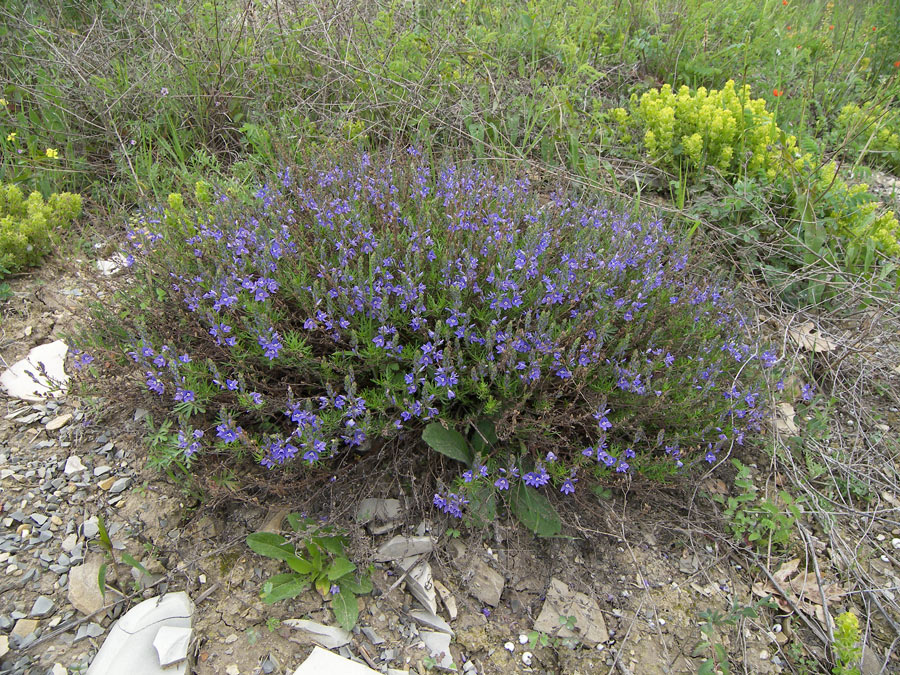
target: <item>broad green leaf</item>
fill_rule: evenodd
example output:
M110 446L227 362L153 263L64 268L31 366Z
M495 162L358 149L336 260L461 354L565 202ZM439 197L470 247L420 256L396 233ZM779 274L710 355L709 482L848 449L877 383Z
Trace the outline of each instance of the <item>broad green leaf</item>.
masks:
M303 575L308 575L314 570L310 562L304 559L296 556L286 561L289 567L296 572Z
M358 580L354 575L341 581L341 588L348 590L357 595L365 595L373 591L373 585L369 577L365 576Z
M271 591L263 597L264 602L268 604L272 604L279 601L292 598L299 595L309 588L309 583L307 580L291 575L293 578L285 583L274 586Z
M343 629L351 631L356 623L358 616L358 606L356 596L351 592L342 588L340 592L332 597L332 608L336 619Z
M323 598L327 597L331 587L331 583L325 574L323 572L315 581L315 587L317 591Z
M464 436L455 430L448 429L438 422L434 422L427 425L422 435L422 440L428 444L431 448L444 455L468 466L472 465L473 459L466 440Z
M334 581L348 574L356 569L356 565L346 558L336 558L326 572L329 580Z
M545 497L532 488L528 487L520 481L510 493L510 507L518 519L538 536L543 537L550 537L558 535L561 530L561 522L558 515Z
M312 518L307 517L303 517L299 514L295 513L291 513L286 516L287 520L292 529L296 532L300 531L314 522Z
M341 555L344 551L345 542L344 537L338 536L332 536L328 537L317 537L313 539L321 548L335 555Z
M492 445L496 444L498 441L494 425L489 419L482 419L477 423L476 428L471 432L472 446L477 453L482 453Z
M489 524L495 520L497 515L496 504L496 494L494 489L490 486L482 485L470 491L469 496L470 502L467 508L467 512L472 524L476 527L483 527Z
M265 532L258 532L247 535L246 543L254 552L267 557L285 561L296 558L292 546L281 535Z

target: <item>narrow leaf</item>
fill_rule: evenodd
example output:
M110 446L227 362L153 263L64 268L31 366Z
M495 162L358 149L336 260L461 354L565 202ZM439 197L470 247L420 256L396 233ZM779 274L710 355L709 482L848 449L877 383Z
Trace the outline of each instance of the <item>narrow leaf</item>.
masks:
M102 596L105 601L106 585L106 579L107 569L108 565L105 563L100 566L98 576L98 585Z
M121 557L122 561L128 564L139 571L146 576L150 576L150 573L146 570L144 566L129 554L124 552Z
M309 588L309 582L304 579L296 577L292 580L287 582L273 587L270 593L266 594L263 599L265 603L270 604L283 600L292 598L299 595Z

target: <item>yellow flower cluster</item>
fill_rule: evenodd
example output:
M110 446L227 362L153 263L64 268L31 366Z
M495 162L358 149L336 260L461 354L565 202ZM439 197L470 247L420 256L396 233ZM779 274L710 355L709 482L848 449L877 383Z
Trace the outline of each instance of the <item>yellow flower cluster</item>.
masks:
M650 157L661 167L673 173L701 171L707 166L714 166L726 175L738 175L746 163L746 173L752 176L762 175L773 181L779 173L785 151L791 152L797 146L794 136L784 136L775 121L773 113L767 111L765 99L751 99L749 85L736 90L734 81L729 80L721 90L711 90L701 87L694 91L683 85L676 94L668 84L631 98L631 116L643 130L643 143ZM610 112L610 119L619 124L627 122L628 113L621 108Z
M37 264L50 249L52 233L56 230L69 225L81 212L82 202L80 195L66 193L52 194L46 203L39 192L32 192L27 198L16 185L0 186L0 277L5 271L12 272Z

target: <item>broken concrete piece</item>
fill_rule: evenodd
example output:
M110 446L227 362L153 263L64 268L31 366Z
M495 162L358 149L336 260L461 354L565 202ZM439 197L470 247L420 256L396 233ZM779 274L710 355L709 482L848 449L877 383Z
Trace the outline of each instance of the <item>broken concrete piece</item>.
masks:
M300 619L288 619L281 622L284 625L302 631L307 634L311 641L323 647L330 649L337 649L349 643L352 637L350 633L339 627L325 625L313 621Z
M413 610L408 614L417 622L439 632L443 632L454 636L454 632L448 623L438 616L429 612L421 610Z
M0 375L0 385L11 397L31 401L42 401L49 397L56 397L65 394L69 377L64 371L64 360L69 347L61 340L34 347L25 359L18 361Z
M68 600L77 610L86 615L92 614L103 607L104 599L100 591L98 584L99 571L102 563L100 558L94 557L83 564L70 568L67 592Z
M453 658L450 649L451 636L447 633L441 632L420 631L420 636L423 641L430 652L431 656L437 660L437 664L442 668L449 669L453 669Z
M594 646L609 639L604 618L596 601L583 593L578 592L572 593L566 583L554 578L550 583L542 609L534 625L534 630L563 638L578 638L590 646ZM559 617L571 617L575 617L574 632L561 623Z
M188 595L183 591L144 601L132 608L114 624L88 670L86 675L108 675L114 673L126 673L130 675L187 675L190 663L186 660L163 671L159 664L159 655L154 647L154 641L161 629L168 627L191 629L194 606Z
M362 664L355 662L316 646L309 657L294 671L293 675L381 675L375 671Z
M191 627L162 626L153 641L153 645L158 655L160 665L165 668L187 659L192 633Z
M418 555L431 552L433 549L433 542L431 538L426 536L422 537L405 537L397 535L381 546L377 551L375 555L375 560L381 562L393 561Z
M439 580L433 580L434 586L440 596L443 603L447 611L449 617L451 621L456 620L458 612L455 598L449 590Z
M436 593L433 581L432 571L429 563L423 562L412 568L406 578L406 586L410 593L432 614L437 614L437 606ZM400 561L400 567L405 570L410 568L415 562L416 558L407 558Z
M481 558L476 558L470 563L473 575L469 584L470 593L483 603L495 607L499 604L504 585L504 577L490 567Z

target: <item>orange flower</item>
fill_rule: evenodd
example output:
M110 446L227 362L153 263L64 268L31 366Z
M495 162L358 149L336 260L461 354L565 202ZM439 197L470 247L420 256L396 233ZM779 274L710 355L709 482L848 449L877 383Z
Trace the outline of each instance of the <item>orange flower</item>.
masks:
M787 6L788 4L788 0L783 0L782 3L783 6Z
M830 25L828 30L833 31L834 29L834 25Z
M790 31L791 29L791 25L787 25L786 28L787 31Z
M877 27L873 26L872 29L872 30L874 33L877 29Z
M895 68L900 68L900 60L896 61L893 64Z
M779 97L783 95L784 91L777 88L774 88L772 93L774 97Z

